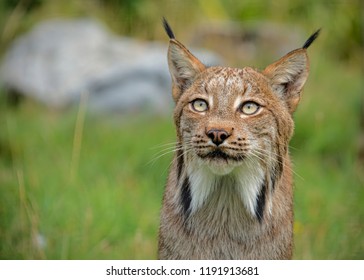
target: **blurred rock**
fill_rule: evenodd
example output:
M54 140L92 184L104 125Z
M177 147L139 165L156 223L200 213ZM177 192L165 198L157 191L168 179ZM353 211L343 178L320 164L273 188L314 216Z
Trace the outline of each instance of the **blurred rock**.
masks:
M89 109L98 112L106 113L118 111L125 112L144 110L160 113L165 111L166 107L171 108L172 100L170 96L171 88L167 62L167 44L148 42L142 42L129 38L119 37L110 33L103 25L96 21L88 19L71 21L65 20L56 20L44 22L35 27L32 31L18 38L5 55L0 72L1 83L9 90L28 96L53 107L61 108L78 103L83 94L88 94ZM195 52L206 64L214 65L219 63L219 59L214 54L204 51Z

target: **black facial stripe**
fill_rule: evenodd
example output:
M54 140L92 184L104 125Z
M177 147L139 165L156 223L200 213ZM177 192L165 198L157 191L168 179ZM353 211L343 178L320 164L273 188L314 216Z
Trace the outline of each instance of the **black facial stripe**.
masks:
M185 217L188 217L190 212L191 198L192 200L191 195L189 178L186 176L183 182L181 190L181 201L183 208L183 210Z
M263 216L266 202L266 198L267 182L264 180L263 184L262 184L260 192L258 196L257 197L257 203L255 211L256 216L259 222L261 223L263 219Z
M281 175L283 171L283 159L281 155L279 155L278 158L278 162L276 166L276 178L280 179L279 178Z
M273 191L275 189L276 181L279 180L283 171L283 163L282 156L278 155L277 158L277 160L271 171L270 175L271 179L272 187Z
M184 164L183 153L183 151L179 150L177 152L177 181L179 181L181 177Z

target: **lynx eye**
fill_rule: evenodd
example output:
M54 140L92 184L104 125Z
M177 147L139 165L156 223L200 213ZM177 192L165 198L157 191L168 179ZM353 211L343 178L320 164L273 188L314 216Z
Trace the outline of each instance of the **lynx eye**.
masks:
M191 102L192 109L196 111L197 112L204 112L208 110L208 105L206 101L202 99L196 99Z
M248 101L250 102L247 102L243 103L240 109L243 114L248 115L252 115L256 113L257 113L260 108L260 105L254 102Z

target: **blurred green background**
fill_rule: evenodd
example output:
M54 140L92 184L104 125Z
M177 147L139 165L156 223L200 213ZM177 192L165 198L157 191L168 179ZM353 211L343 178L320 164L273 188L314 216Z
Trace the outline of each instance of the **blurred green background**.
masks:
M295 259L364 259L364 159L363 12L363 1L357 0L336 1L316 0L239 1L225 0L174 1L160 0L99 0L81 1L43 0L1 0L0 5L0 51L2 55L17 36L29 30L40 21L51 18L96 17L117 34L130 36L143 40L168 41L161 26L161 17L166 16L182 43L188 41L197 26L217 21L251 22L264 21L301 28L307 36L320 27L322 31L319 38L309 50L311 71L300 106L295 115L296 128L294 137L290 145L295 171ZM0 93L0 259L156 259L159 212L165 182L172 153L153 160L164 151L161 144L173 142L175 138L172 118L136 114L127 120L121 116L99 118L88 114L82 106L73 110L52 110L26 98L16 106L11 105L3 89ZM221 56L226 58L226 64L237 66L240 61L233 60L234 54L221 52ZM255 60L254 65L262 68L267 61ZM304 42L297 42L298 48Z

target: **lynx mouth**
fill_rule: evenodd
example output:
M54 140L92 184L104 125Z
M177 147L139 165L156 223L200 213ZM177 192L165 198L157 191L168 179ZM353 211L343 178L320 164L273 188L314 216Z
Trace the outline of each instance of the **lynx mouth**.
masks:
M203 154L198 154L198 155L204 162L204 163L210 170L213 174L221 176L225 176L232 173L235 168L240 165L241 165L245 157L242 155L231 155L219 148L213 150Z
M199 155L201 158L210 160L214 161L218 161L222 160L227 162L228 164L229 160L234 161L241 161L245 159L245 156L241 155L232 155L228 154L220 149L216 149L214 150L209 152L203 155Z

